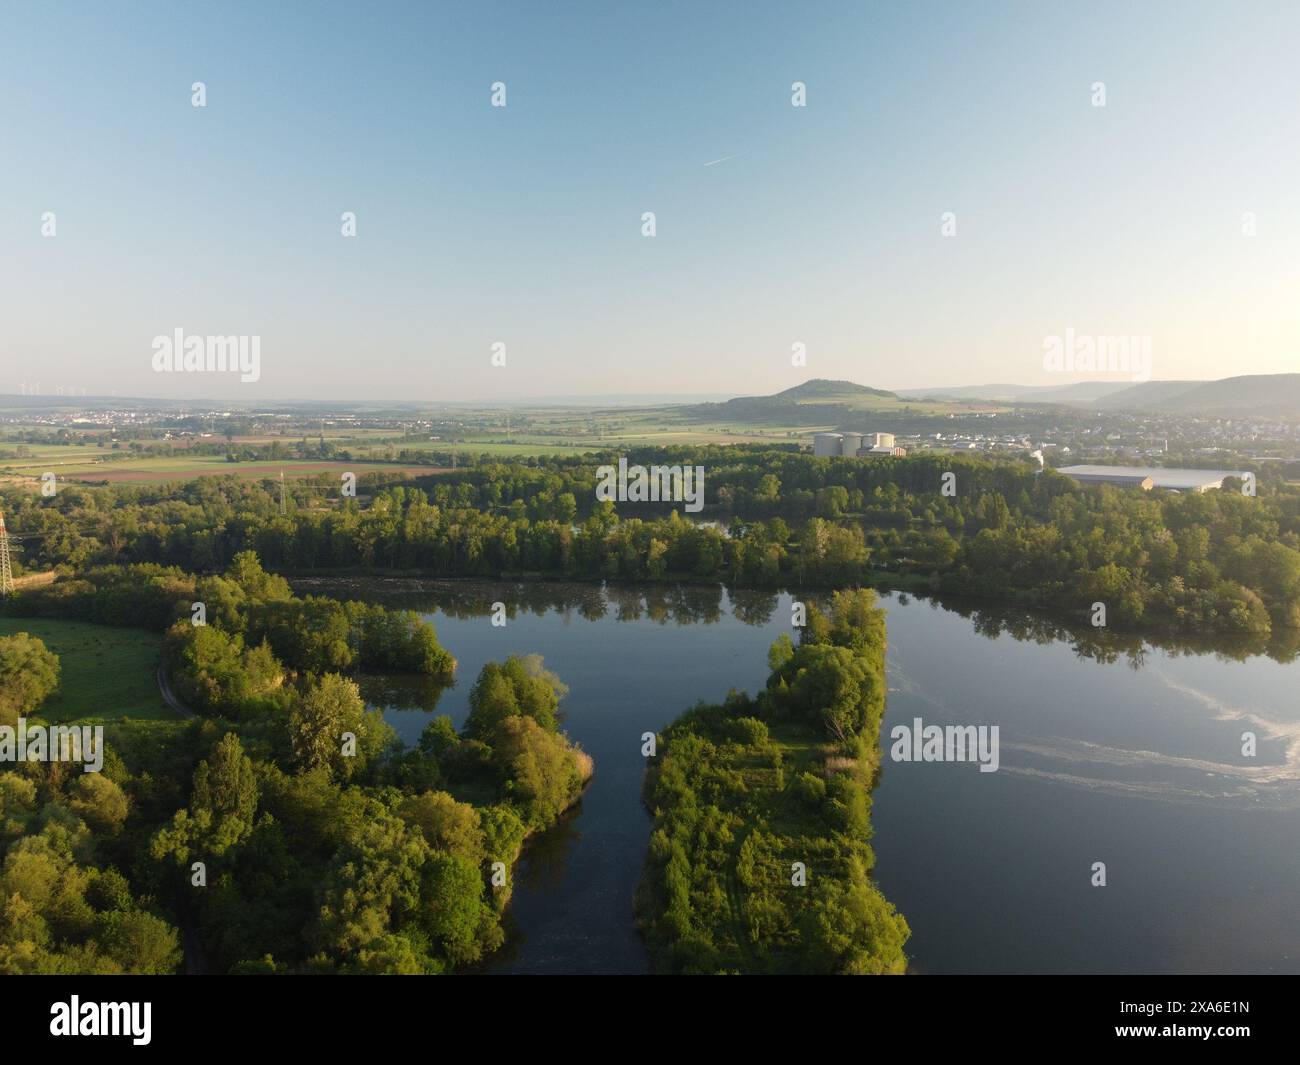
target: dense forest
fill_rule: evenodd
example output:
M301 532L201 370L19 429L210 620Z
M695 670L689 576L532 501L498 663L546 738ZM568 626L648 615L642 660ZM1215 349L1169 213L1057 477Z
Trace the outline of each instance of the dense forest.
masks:
M885 619L870 590L836 592L827 613L811 607L797 647L783 635L769 651L769 684L755 699L734 691L722 705L695 707L662 733L647 776L644 798L655 816L647 866L638 897L640 919L659 969L675 973L766 973L885 974L904 972L908 925L871 881L870 790L879 762L879 730L885 703Z
M599 503L595 496L597 457L480 466L391 485L377 474L363 476L362 498L340 498L337 485L324 480L295 486L293 506L283 515L270 485L217 477L163 486L63 487L53 500L22 494L3 501L29 568L156 562L213 574L250 549L273 571L409 572L432 576L527 577L667 581L723 581L738 587L822 586L879 583L1020 603L1086 621L1097 601L1107 606L1107 624L1115 628L1266 635L1275 630L1300 628L1300 489L1265 476L1255 497L1241 494L1231 480L1224 490L1198 495L1083 486L1027 463L930 454L876 461L816 458L784 447L720 447L631 452L628 462L697 463L706 468L706 522L687 520L669 503Z
M513 866L528 833L548 827L575 801L594 766L560 731L561 681L534 655L486 664L470 694L470 716L459 734L446 716L432 719L415 748L404 748L378 711L368 710L350 673L370 668L425 674L433 685L449 679L455 666L428 623L407 612L313 597L300 599L245 552L221 575L199 577L158 565L104 566L22 597L22 606L36 615L165 629L165 662L192 718L176 723L121 721L110 726L103 772L84 774L73 764L22 762L0 776L0 973L162 973L178 971L183 954L191 972L438 973L471 963L500 946ZM59 661L37 639L22 633L0 640L1 724L26 716L38 724L41 705L59 683ZM203 602L207 616L197 625L194 602Z

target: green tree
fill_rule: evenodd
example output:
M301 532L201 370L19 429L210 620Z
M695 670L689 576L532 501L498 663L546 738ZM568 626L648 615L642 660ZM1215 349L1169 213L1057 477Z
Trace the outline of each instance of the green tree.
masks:
M555 731L558 727L558 703L569 691L558 677L544 668L542 657L538 655L512 655L503 663L486 663L469 695L470 713L466 726L467 736L483 739L491 736L502 721L513 716L526 716L534 720L546 731Z
M49 651L41 640L23 631L8 637L0 637L0 725L15 726L19 718L35 711L58 686L60 674L60 664L57 655Z
M342 780L361 771L391 735L377 713L368 713L356 683L337 674L330 673L310 682L306 690L292 705L288 725L290 742L295 762L303 770L327 767ZM350 734L355 742L345 739Z
M165 921L149 913L137 910L128 912L113 911L99 915L96 923L95 938L107 955L119 964L124 972L135 975L163 975L176 972L182 959L178 931Z
M485 946L498 944L502 938L498 928L496 914L484 899L485 888L483 877L474 864L462 857L449 854L434 854L424 866L422 878L422 923L440 952L452 964L471 962L481 957Z
M397 812L404 820L421 831L432 849L461 857L477 868L481 867L484 859L484 844L479 812L470 804L458 802L446 792L430 791L405 799Z
M531 717L511 716L500 722L492 737L493 761L505 785L506 796L521 805L530 826L541 827L551 824L577 796L588 773L589 761L585 755L579 756L561 735L547 730Z
M95 831L106 834L115 834L120 831L127 817L129 806L127 797L118 785L100 773L91 773L78 776L70 788L69 807Z
M220 857L251 834L259 799L259 791L254 769L237 736L232 731L221 738L209 758L200 763L195 772L189 810L178 810L169 825L160 829L151 841L150 852L155 859L172 858L180 864L187 864L193 851L202 854L203 858Z

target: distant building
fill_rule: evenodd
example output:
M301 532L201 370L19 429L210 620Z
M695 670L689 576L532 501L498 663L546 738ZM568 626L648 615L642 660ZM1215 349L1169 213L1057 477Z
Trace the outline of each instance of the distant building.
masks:
M885 456L906 456L906 449L894 445L895 435L890 433L865 434L854 432L827 432L814 434L813 452L816 457L834 457L841 456L865 458L873 458Z
M819 433L814 435L814 455L824 457L838 456L842 454L843 439L840 433Z
M1093 465L1077 465L1060 468L1056 471L1082 483L1098 484L1104 483L1149 490L1153 488L1198 493L1222 488L1224 478L1245 476L1239 471Z

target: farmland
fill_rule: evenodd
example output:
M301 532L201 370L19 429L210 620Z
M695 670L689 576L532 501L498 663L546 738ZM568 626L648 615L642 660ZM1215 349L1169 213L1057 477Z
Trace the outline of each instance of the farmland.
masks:
M45 473L54 473L58 479L91 483L161 483L207 476L236 476L253 479L279 476L282 471L287 480L295 480L329 471L428 473L430 469L394 463L368 462L360 470L352 460L319 461L315 462L264 460L230 462L225 456L200 454L140 457L110 461L103 455L96 456L91 449L72 446L51 446L42 449L43 455L12 461L0 468L0 475L36 487Z

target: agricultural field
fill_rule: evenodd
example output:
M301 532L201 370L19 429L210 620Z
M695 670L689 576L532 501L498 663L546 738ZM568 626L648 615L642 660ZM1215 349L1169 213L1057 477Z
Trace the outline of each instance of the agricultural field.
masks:
M5 468L44 464L49 465L58 465L70 463L87 463L118 453L110 446L98 444L47 444L41 443L21 444L4 439L0 444L0 468Z
M159 692L156 677L162 638L156 633L138 629L122 629L76 621L0 617L0 637L24 631L42 640L60 659L61 671L59 689L40 707L39 716L50 723L112 724L126 718L151 721L175 721L178 716L166 706Z
M430 473L430 468L392 463L367 463L362 467L351 461L266 460L230 462L222 455L177 455L110 461L75 461L75 455L60 459L53 456L38 460L16 460L0 467L0 475L37 487L42 474L53 471L59 479L91 483L159 483L208 476L237 476L249 478L278 477L282 470L287 480L300 479L326 471L385 472Z
M671 408L580 410L548 408L521 408L509 411L466 411L462 423L447 427L425 439L404 440L395 437L369 446L345 445L355 454L373 458L392 457L402 450L486 454L505 457L582 454L591 451L647 446L696 445L740 443L788 443L806 439L816 429L805 426L755 426L737 422L720 422L715 425L692 422L674 413Z

